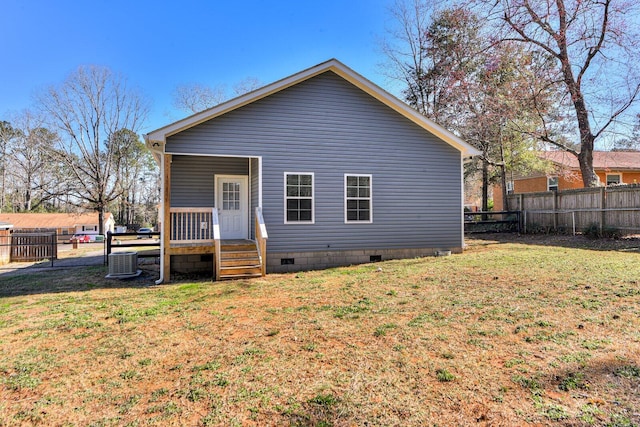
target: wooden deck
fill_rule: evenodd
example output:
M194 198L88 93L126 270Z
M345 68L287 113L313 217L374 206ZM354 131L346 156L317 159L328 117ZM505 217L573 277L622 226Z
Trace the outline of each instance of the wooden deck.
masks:
M211 254L215 253L215 246L213 240L201 243L171 243L170 246L169 251L171 255L196 254ZM221 240L221 246L244 245L249 245L247 244L255 245L255 241L242 239L232 239L230 240Z
M262 277L262 265L260 256L255 241L242 239L220 240L220 253L218 259L220 263L218 270L219 274L218 280L230 279ZM215 246L213 242L201 243L178 243L172 242L169 251L171 255L215 254Z
M170 277L172 255L198 255L213 254L214 260L214 280L229 278L265 276L266 272L266 244L268 237L260 206L255 208L255 240L237 239L222 239L221 234L217 207L171 207L167 205L166 200L170 200L170 191L165 187L163 195L165 201L163 211L165 220L161 237L163 246L165 250L162 256L162 277L167 281ZM170 173L165 169L165 182L170 182Z

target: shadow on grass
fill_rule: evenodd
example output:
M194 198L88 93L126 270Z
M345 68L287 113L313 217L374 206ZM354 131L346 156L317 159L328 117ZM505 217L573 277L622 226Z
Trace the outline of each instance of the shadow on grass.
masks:
M578 398L586 404L582 406L583 416L588 415L588 405L598 409L596 419L609 426L633 426L640 425L640 414L636 409L640 407L640 396L637 392L640 382L640 366L637 360L624 360L609 358L600 358L589 361L574 364L554 372L546 378L546 385L550 385L549 392L545 394L552 399L560 395L560 401L571 398ZM610 396L611 401L606 401L595 397L599 396Z
M471 248L477 247L488 246L496 244L518 244L542 246L564 247L574 249L631 252L640 253L640 236L638 235L616 239L610 238L591 238L581 235L537 234L497 233L480 233L476 234L466 234L465 239L467 246Z
M140 276L128 279L105 279L108 272L107 266L100 265L55 267L55 263L53 268L26 268L9 272L0 273L0 297L8 297L52 293L88 291L99 288L122 288L145 287L153 285L159 276L158 265L139 265L142 272Z
M303 426L332 426L340 423L341 418L345 416L346 413L340 400L331 394L319 394L312 398L299 404L297 409L293 411L287 411L283 414L288 418L290 425Z

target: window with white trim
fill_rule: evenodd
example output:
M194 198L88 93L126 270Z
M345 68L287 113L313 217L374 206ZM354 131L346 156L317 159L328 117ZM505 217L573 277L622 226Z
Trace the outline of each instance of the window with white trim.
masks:
M554 177L548 177L548 183L547 181L548 191L558 191L558 177L556 176Z
M612 185L618 185L622 183L622 181L621 174L607 174L606 177L606 184L607 186Z
M345 186L345 223L372 223L372 175L350 174L345 174L344 182Z
M285 172L285 223L314 223L314 173Z
M506 181L506 188L507 194L513 194L514 190L514 188L513 181Z

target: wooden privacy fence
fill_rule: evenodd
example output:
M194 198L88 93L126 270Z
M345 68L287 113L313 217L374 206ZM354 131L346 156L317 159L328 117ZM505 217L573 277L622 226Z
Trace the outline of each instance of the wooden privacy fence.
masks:
M540 229L571 232L582 231L595 226L602 232L608 229L616 229L625 234L632 234L640 232L640 185L602 187L539 193L512 194L508 196L509 206L512 210L522 211L523 231L526 232Z
M57 237L55 232L47 233L13 233L11 236L11 248L10 262L35 261L50 259L53 266L53 260L57 259Z

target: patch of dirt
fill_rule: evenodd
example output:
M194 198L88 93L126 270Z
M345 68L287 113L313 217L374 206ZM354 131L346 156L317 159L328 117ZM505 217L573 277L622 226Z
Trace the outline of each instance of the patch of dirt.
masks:
M583 235L538 234L496 233L488 233L484 234L470 234L465 236L465 242L468 248L472 248L485 246L489 244L514 243L531 245L550 246L597 250L640 251L640 234L636 235L630 235L620 238L615 239L611 238L590 238Z

